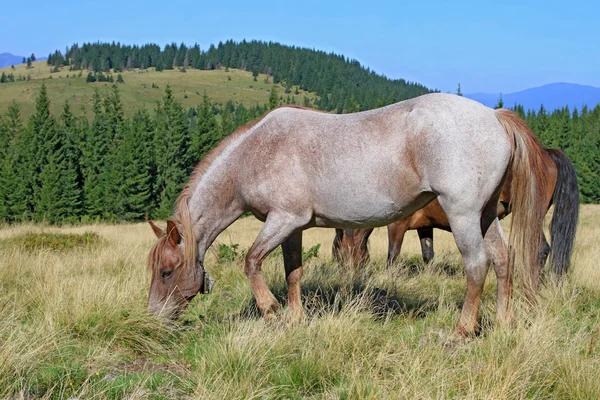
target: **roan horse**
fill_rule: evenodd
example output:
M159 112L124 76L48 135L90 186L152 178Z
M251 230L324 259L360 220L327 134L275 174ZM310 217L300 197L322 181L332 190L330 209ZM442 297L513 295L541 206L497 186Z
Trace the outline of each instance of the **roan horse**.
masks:
M544 200L540 205L547 212L554 203L554 208L550 228L551 248L543 235L539 255L540 268L544 266L550 254L550 270L559 276L566 273L570 265L579 213L579 194L575 168L569 159L561 150L545 149L543 160L545 172L541 177L545 182L546 191ZM399 256L406 230L417 230L419 236L424 263L428 263L434 258L433 243L433 228L452 231L446 216L437 199L407 218L388 225L388 265L393 264ZM339 262L359 265L369 261L368 240L374 228L364 229L337 229L332 248L333 257ZM511 175L505 181L498 206L498 216L501 220L511 212Z
M266 319L275 317L280 306L267 286L261 272L261 265L265 257L278 246L282 246L288 290L288 318L299 319L304 315L300 294L302 270L302 231L310 227L359 228L382 226L407 217L437 198L448 218L465 265L467 280L466 298L455 331L462 336L475 333L481 295L491 256L498 280L497 321L504 324L510 317L509 303L512 295L513 263L517 266L527 294L533 301L537 290L536 252L540 243L543 213L537 203L543 201L544 188L541 146L522 120L512 111L494 110L461 96L430 94L377 109L353 114L337 115L287 107L275 109L254 125L237 131L219 144L195 169L190 180L178 198L174 217L167 222L167 232L155 229L158 239L148 255L152 276L147 308L151 312L175 318L204 286L204 254L218 235L245 212L251 212L265 223L246 256L244 270L250 281L258 308ZM508 257L507 241L497 219L497 206L504 179L510 173L516 178L512 180L513 227L510 239L516 257Z

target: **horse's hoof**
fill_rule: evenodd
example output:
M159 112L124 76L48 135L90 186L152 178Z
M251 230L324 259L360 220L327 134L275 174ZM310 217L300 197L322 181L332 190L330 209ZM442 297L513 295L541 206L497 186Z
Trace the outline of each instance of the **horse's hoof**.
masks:
M460 325L456 326L452 334L458 338L463 338L461 339L474 337L476 334L475 327L471 328L467 328L463 326Z
M279 315L280 305L277 303L272 303L266 310L263 314L263 317L265 321L269 322L273 322L278 320L279 319Z
M305 321L306 317L304 310L301 308L288 308L285 318L288 325L295 325L300 324Z

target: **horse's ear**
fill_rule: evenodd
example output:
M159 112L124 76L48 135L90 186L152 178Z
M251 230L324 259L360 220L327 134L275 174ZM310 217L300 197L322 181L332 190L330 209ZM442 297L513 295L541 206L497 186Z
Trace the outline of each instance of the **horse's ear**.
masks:
M150 220L147 220L156 236L159 238L164 234L164 232Z
M167 234L169 242L169 243L172 247L176 247L181 241L181 237L179 232L174 222L168 219L167 224Z

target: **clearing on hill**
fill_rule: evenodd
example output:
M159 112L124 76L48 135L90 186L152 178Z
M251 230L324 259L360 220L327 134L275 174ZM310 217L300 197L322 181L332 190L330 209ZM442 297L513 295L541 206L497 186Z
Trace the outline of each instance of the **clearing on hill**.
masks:
M51 113L56 116L60 115L65 101L69 101L72 111L77 115L83 115L82 105L87 115L91 114L92 99L95 88L99 88L102 93L109 90L114 83L119 86L121 98L126 115L131 115L139 108L154 109L157 101L163 96L165 87L169 84L176 98L187 108L201 103L204 90L215 103L225 104L228 100L248 106L267 103L271 89L275 87L279 93L285 97L284 89L280 84L274 85L272 77L267 80L267 75L261 74L254 80L251 72L238 69L203 70L189 69L182 72L178 69L157 72L154 68L143 70L133 70L121 72L125 84L116 84L118 73L110 73L115 83L107 82L86 83L88 71L70 71L65 66L58 72L51 72L52 67L47 65L46 61L34 62L29 70L25 64L0 69L0 74L13 74L15 82L0 83L0 113L5 113L13 98L21 107L21 117L28 118L35 110L35 100L42 80L45 80L51 104ZM289 93L290 97L295 96L295 102L301 105L305 96L313 100L315 97L314 93L299 90L299 94Z

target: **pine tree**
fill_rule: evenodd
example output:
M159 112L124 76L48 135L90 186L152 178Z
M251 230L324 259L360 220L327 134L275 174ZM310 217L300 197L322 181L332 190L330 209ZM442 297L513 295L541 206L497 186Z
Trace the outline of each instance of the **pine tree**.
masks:
M78 154L75 141L76 132L75 121L67 101L64 106L61 118L62 124L57 125L48 137L44 147L46 152L46 163L42 166L40 174L40 188L38 200L36 206L36 215L39 220L44 219L51 223L56 223L77 220L81 213L81 193L78 163Z
M116 218L119 207L120 199L119 189L127 166L124 159L118 157L122 154L118 151L123 143L127 127L125 121L124 112L121 101L118 87L114 84L112 90L103 100L104 110L104 117L107 123L107 136L108 144L101 175L101 185L105 193L103 197L103 212L105 218Z
M111 141L109 133L109 123L102 103L102 99L97 88L93 96L93 104L92 108L94 115L91 127L87 131L86 143L84 151L85 164L83 165L84 177L84 208L86 213L90 218L95 219L102 217L105 212L105 204L103 199L105 194L103 178L106 158L109 153L109 148Z
M57 140L56 131L56 122L54 118L50 113L50 102L45 84L43 81L36 99L36 112L29 118L28 131L29 131L25 146L28 146L25 156L27 159L24 168L30 172L31 185L33 189L33 198L32 211L39 217L36 209L40 200L40 192L42 188L41 174L44 168L48 165L50 155L54 153L60 144Z
M151 154L153 131L152 121L146 112L139 111L133 118L131 124L126 131L124 139L119 149L118 159L125 165L118 190L119 200L116 214L119 219L132 220L141 220L151 210L152 200L152 189L154 162Z
M459 82L458 85L456 93L459 96L463 96L463 94L461 90L461 86Z
M503 101L502 94L500 94L498 99L497 103L494 108L496 109L500 109L504 107L504 103Z
M268 99L269 109L275 109L279 104L278 94L277 91L274 86L271 88L271 92Z
M64 105L60 120L61 122L59 129L63 136L61 140L63 144L59 154L62 158L60 167L62 191L59 206L63 209L61 217L67 220L76 220L83 214L83 172L81 164L83 153L82 154L81 141L82 133L77 120L71 112L69 103L67 100Z
M221 136L224 137L230 134L235 130L235 126L232 113L231 112L228 108L226 108L222 111L221 116Z
M188 177L188 171L192 164L189 156L190 136L185 121L185 114L179 102L175 100L171 88L167 85L163 99L158 105L156 112L156 119L155 148L157 171L157 179L155 188L158 201L158 208L155 214L160 218L167 218L172 212L176 198L183 187Z
M192 137L190 152L191 166L196 164L221 140L221 132L214 114L212 110L213 106L210 99L204 91L202 104L198 108L196 120L196 129Z

